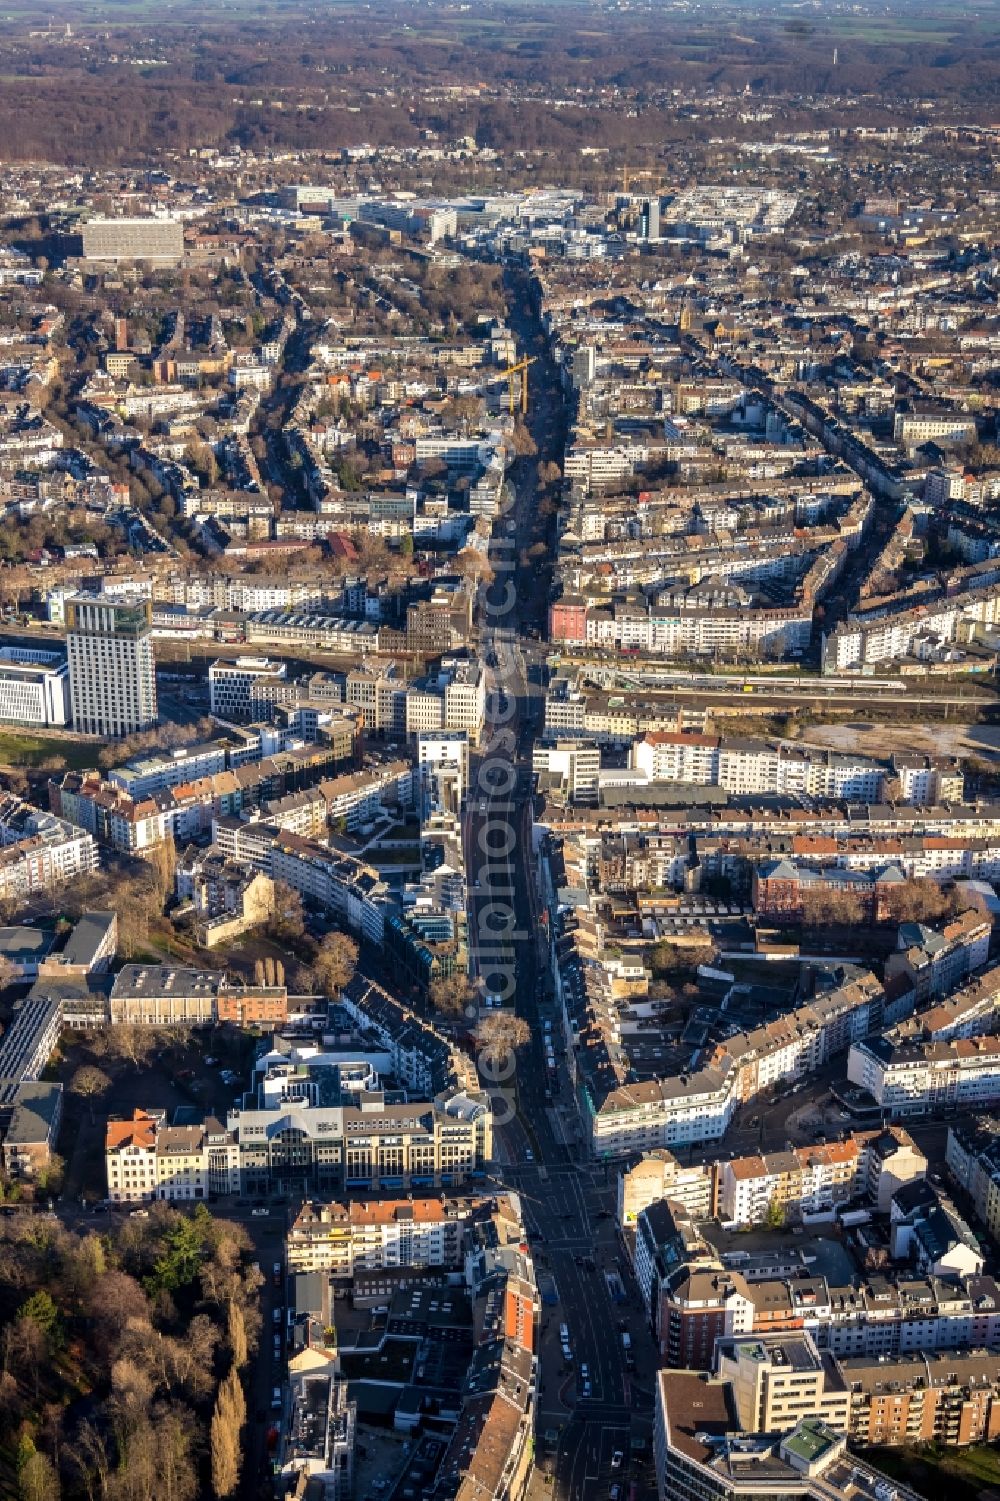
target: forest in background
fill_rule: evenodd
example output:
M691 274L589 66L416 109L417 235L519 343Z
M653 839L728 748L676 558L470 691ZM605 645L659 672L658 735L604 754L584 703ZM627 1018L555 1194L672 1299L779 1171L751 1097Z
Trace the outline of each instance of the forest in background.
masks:
M336 150L359 143L417 145L427 129L503 151L577 152L581 146L636 147L696 136L705 124L693 102L710 95L781 95L792 103L781 119L785 128L837 121L845 95L867 105L871 119L887 118L898 101L922 99L959 106L964 118L992 121L997 101L1000 11L994 3L975 8L908 5L876 12L723 4L619 11L559 2L530 8L514 3L365 6L363 28L352 5L260 4L205 10L184 0L156 11L144 0L82 6L63 0L39 28L37 7L13 9L0 22L5 67L0 78L0 137L5 158L106 165L202 146Z

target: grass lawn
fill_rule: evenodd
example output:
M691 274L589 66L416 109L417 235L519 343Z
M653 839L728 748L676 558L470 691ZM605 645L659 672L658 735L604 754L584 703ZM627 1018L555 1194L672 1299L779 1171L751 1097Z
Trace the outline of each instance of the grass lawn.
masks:
M975 1445L962 1449L948 1448L935 1443L913 1448L882 1448L866 1451L866 1455L881 1470L928 1496L947 1493L952 1501L973 1501L984 1489L1000 1489L1000 1449L992 1445Z
M82 769L96 766L97 753L100 747L96 743L84 742L30 733L18 730L0 728L0 765L21 769L35 767L48 757L61 757L69 769Z

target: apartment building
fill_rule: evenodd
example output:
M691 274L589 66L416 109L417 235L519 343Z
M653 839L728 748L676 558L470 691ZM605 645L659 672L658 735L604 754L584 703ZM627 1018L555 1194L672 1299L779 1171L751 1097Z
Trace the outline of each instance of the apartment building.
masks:
M804 795L831 800L838 799L867 803L880 801L887 770L872 759L833 752L811 751L801 745L752 739L721 738L685 733L652 732L633 743L629 763L653 782L665 781L717 785L740 797L759 794Z
M257 838L266 833L270 873L273 879L288 884L303 895L340 918L345 926L369 942L380 945L384 942L387 921L394 908L388 887L375 868L350 855L338 854L325 845L284 830L275 830L259 825ZM235 843L245 845L247 836L240 830Z
M151 607L149 600L137 599L127 602L111 596L81 594L68 601L66 608L66 642L73 724L76 731L108 738L119 738L154 727L158 720L155 668L152 646Z
M414 795L412 766L408 761L394 760L369 769L322 781L317 789L325 805L326 819L331 825L343 820L349 830L357 830L389 810L413 805Z
M925 1176L928 1163L905 1129L897 1126L878 1132L856 1133L842 1141L728 1160L719 1164L718 1202L720 1219L729 1224L746 1225L762 1223L774 1212L786 1221L796 1221L811 1214L820 1215L856 1197L865 1196L879 1209L888 1213L890 1197L900 1185Z
M981 1350L915 1353L889 1360L847 1356L836 1363L851 1397L847 1430L852 1441L863 1446L907 1446L933 1442L950 1447L993 1442L1000 1436L1000 1375L996 1355Z
M812 626L812 606L749 607L747 603L710 603L682 595L666 597L651 605L613 604L609 607L582 605L582 621L576 603L562 609L555 603L550 608L550 639L562 645L644 652L665 657L735 655L752 658L770 655L800 654L808 647Z
M683 729L700 730L704 721L703 711L691 706L677 706L674 701L634 692L608 692L591 687L579 675L551 677L545 699L545 734L547 738L560 739L579 734L599 744L631 748L633 740L646 733L672 733Z
M680 1204L668 1199L661 1199L653 1202L640 1212L636 1220L633 1262L636 1279L650 1321L655 1324L659 1290L672 1270L680 1264L717 1266L716 1254L701 1235L694 1221Z
M939 1042L975 1037L995 1030L1000 1011L1000 966L993 966L951 995L931 999L932 1003L916 1014L901 1021L885 1032L884 1036L894 1044L912 1040Z
M717 1344L714 1365L715 1377L730 1384L738 1421L746 1431L767 1433L789 1429L804 1418L816 1418L842 1432L847 1432L851 1395L832 1358L821 1353L808 1333L791 1332L766 1336L757 1335L724 1337Z
M48 784L50 807L62 817L93 835L96 839L124 853L140 853L172 836L178 844L207 835L216 819L241 814L248 819L273 801L316 784L339 760L336 746L318 744L297 747L137 799L94 772L70 772Z
M330 1070L322 1067L290 1077L279 1089L262 1090L258 1104L232 1110L224 1124L209 1118L193 1127L167 1127L154 1110L137 1112L133 1122L109 1122L105 1154L110 1197L121 1200L206 1198L211 1193L310 1192L451 1187L461 1185L481 1171L493 1148L488 1102L454 1093L424 1102L403 1103L374 1090L364 1093L359 1104L342 1103L354 1095L337 1089L330 1095Z
M706 1370L711 1366L717 1341L727 1336L752 1332L754 1317L754 1306L750 1288L742 1273L707 1263L677 1266L658 1284L653 1321L663 1364L673 1369Z
M781 1433L804 1421L820 1422L859 1445L904 1446L933 1442L952 1447L991 1441L1000 1431L1000 1379L995 1356L980 1350L915 1353L894 1358L859 1356L838 1357L819 1349L807 1331L768 1336L754 1335L720 1338L709 1384L723 1383L730 1411L744 1434Z
M824 673L850 672L910 657L923 661L947 660L945 649L953 642L968 639L977 626L994 627L1000 620L1000 592L993 586L983 586L922 603L891 613L864 619L850 618L822 638L822 669Z
M63 1084L29 1080L20 1081L0 1080L0 1138L2 1142L2 1160L5 1171L12 1179L35 1179L50 1166L55 1152L63 1113L64 1093Z
M857 1172L857 1153L849 1143L836 1143L823 1150L796 1149L734 1159L722 1164L720 1211L727 1224L760 1224L774 1216L782 1219L798 1219L804 1213L830 1207L851 1197Z
M177 747L168 752L158 752L133 758L121 766L109 770L107 780L111 785L119 787L133 798L139 800L170 788L189 783L225 770L229 764L227 743L219 741Z
M894 752L891 761L893 775L899 780L903 799L908 804L930 806L963 801L965 793L965 778L958 763L948 758Z
M554 969L567 1037L573 1039L569 1061L575 1076L584 1127L595 1156L612 1156L722 1138L738 1106L782 1081L802 1078L881 1024L884 997L880 983L870 971L846 969L829 990L819 990L808 1002L766 1025L737 1034L702 1054L690 1071L651 1079L628 1080L624 1051L615 1033L616 1021L600 983L598 966L582 967L580 954L562 940L561 923L556 923L551 936L559 954Z
M598 746L581 739L551 741L539 740L534 743L532 754L532 769L540 791L557 791L572 802L596 804L599 798L601 755Z
M0 825L0 899L20 903L34 893L48 890L96 870L99 864L97 845L91 835L50 814L32 808L27 819L19 821L18 826Z
M250 720L256 716L251 709L252 696L260 692L263 683L285 684L287 676L287 664L264 657L241 656L231 661L221 659L209 665L208 674L211 713L223 719L239 721Z
M275 901L274 884L271 878L250 865L233 862L212 848L178 864L175 876L177 894L181 901L189 900L195 917L199 941L206 948L230 941L252 928L263 925L274 912Z
M994 1239L1000 1239L1000 1125L992 1116L981 1116L968 1123L949 1125L945 1162L951 1180L968 1195L976 1217Z
M715 1170L712 1164L682 1166L672 1152L664 1148L644 1154L634 1166L619 1173L617 1189L617 1221L622 1229L634 1226L641 1212L660 1199L669 1199L682 1206L693 1219L710 1218L715 1212Z
M206 1201L211 1196L236 1192L239 1187L239 1162L236 1141L214 1117L194 1125L168 1125L164 1110L136 1110L129 1119L108 1119L105 1135L105 1163L108 1199L115 1203L178 1202Z
M82 251L84 260L107 261L148 261L155 265L167 266L177 264L184 254L183 223L179 218L141 218L89 219L82 227Z
M657 1379L653 1447L659 1501L749 1501L763 1492L790 1501L830 1501L831 1496L855 1501L919 1501L917 1493L848 1451L846 1433L811 1416L803 1417L785 1429L763 1433L755 1426L745 1431L737 1415L731 1384L697 1372L661 1371Z
M391 1200L304 1203L290 1227L285 1241L289 1269L300 1272L325 1271L336 1277L353 1278L357 1271L404 1267L458 1268L463 1262L467 1220L479 1201L472 1199L412 1197Z
M105 1157L108 1197L116 1202L143 1202L151 1200L156 1196L157 1179L156 1162L156 1136L164 1113L136 1110L131 1118L124 1121L108 1120L105 1133Z
M893 988L897 985L913 992L917 1005L952 991L972 972L981 968L988 961L992 923L975 910L969 909L938 929L925 924L915 923L900 923L897 939L897 952L888 956L885 967L886 984ZM1000 968L995 968L977 982L977 986L993 987L1000 992ZM971 1022L977 1011L977 1004L970 994L956 1009ZM927 1018L934 1036L947 1035L939 1029L948 1025L944 1018ZM972 1014L967 1016L967 1008L971 1008ZM985 1009L992 1011L991 1003Z
M909 1040L895 1043L887 1037L871 1038L852 1044L848 1060L848 1080L869 1091L878 1107L894 1120L916 1117L947 1109L975 1110L992 1107L1000 1097L1000 1037L982 1036L942 1041Z

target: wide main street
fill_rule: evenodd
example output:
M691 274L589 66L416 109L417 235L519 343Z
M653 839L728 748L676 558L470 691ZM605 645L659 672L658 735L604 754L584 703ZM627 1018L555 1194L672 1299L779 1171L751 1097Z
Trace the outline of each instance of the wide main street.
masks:
M531 751L542 724L544 655L537 638L545 633L549 572L546 559L529 560L527 550L544 536L536 477L538 464L561 458L564 416L558 372L549 359L530 303L515 286L511 296L511 320L522 349L533 355L529 428L539 454L518 460L512 471L512 502L495 527L490 559L496 573L480 611L480 654L490 689L484 746L471 766L464 832L470 887L470 943L474 969L486 994L513 992L506 1001L531 1027L531 1043L518 1052L512 1077L502 1080L496 1146L497 1178L519 1192L542 1293L535 1482L560 1501L606 1497L617 1483L623 1497L652 1494L650 1471L629 1451L632 1438L649 1439L654 1353L636 1288L615 1231L613 1174L590 1162L580 1143L577 1114L551 997L548 945L538 904L532 846ZM558 1063L553 1077L545 1058L545 1038L552 1037ZM622 1339L627 1332L633 1347L632 1371ZM572 1359L565 1359L561 1328L565 1328Z

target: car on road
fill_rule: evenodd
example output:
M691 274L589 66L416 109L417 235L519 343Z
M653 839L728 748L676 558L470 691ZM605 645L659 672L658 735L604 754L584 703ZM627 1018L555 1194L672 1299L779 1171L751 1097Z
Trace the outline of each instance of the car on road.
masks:
M281 1406L281 1388L278 1386L274 1386L272 1392L271 1405L272 1409L279 1409Z
M582 1396L585 1398L589 1398L592 1393L592 1388L589 1380L585 1380L582 1385Z
M609 1492L609 1501L620 1501L622 1490L621 1484L615 1483L611 1485Z
M588 1364L585 1362L581 1364L580 1371L581 1378L586 1382L589 1378L589 1369Z
M268 1209L264 1207L256 1207L251 1212L251 1217L267 1217L269 1213Z
M612 1454L611 1467L614 1470L620 1469L623 1461L623 1451L617 1450Z
M528 1163L534 1163L534 1158L533 1151L530 1149L525 1149L525 1161Z

